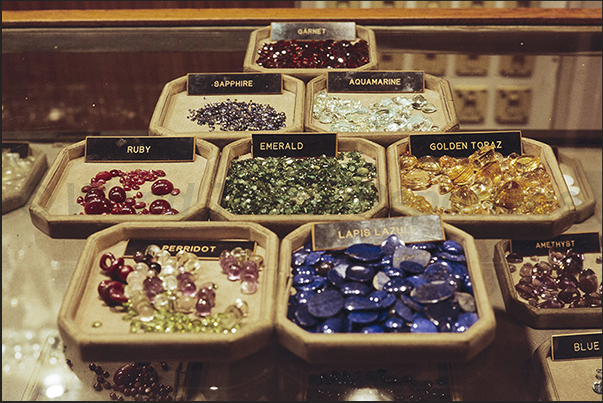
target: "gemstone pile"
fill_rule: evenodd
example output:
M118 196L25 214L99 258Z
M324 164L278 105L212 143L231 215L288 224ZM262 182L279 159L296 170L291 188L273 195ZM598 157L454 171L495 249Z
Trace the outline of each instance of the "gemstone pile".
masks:
M233 214L267 214L271 215L314 214L356 214L364 212L372 208L378 200L378 192L375 181L377 175L375 164L365 159L360 151L338 152L337 157L292 158L288 157L242 158L234 159L229 168L225 182L221 206Z
M245 301L238 299L221 313L213 314L211 309L215 307L217 285L210 280L211 273L204 269L202 260L193 253L181 250L172 256L170 252L153 244L147 246L144 252L139 251L134 254L132 266L122 257L117 258L110 252L104 253L100 260L100 268L111 279L102 280L98 286L98 294L107 305L113 307L122 306L127 314L123 318L130 321L130 332L160 332L166 333L179 332L235 333L248 313L248 307ZM254 294L258 287L259 272L263 264L263 258L250 250L237 247L222 252L219 259L222 272L233 282L240 281L240 291L245 294Z
M472 285L462 245L452 240L437 242L406 244L395 235L391 235L380 245L357 243L342 250L330 251L312 250L310 241L291 255L292 294L289 299L287 318L309 332L322 333L382 333L411 332L415 333L464 332L478 320Z
M365 107L360 100L343 99L336 95L330 94L321 89L314 97L312 110L313 118L322 124L330 124L330 130L337 132L382 132L415 131L421 132L438 131L439 128L430 117L423 115L436 112L437 108L422 95L418 94L411 97L398 96L392 97L384 97L378 102L374 102ZM423 113L412 113L418 111Z
M486 145L466 158L424 156L419 158L407 152L402 154L399 158L401 174L401 190L400 199L402 204L428 214L550 214L559 207L558 200L549 175L538 156L513 153L506 157L495 151L494 145Z
M548 255L542 259L538 256L532 256L529 260L524 262L524 257L515 253L508 253L506 257L511 272L517 272L517 267L520 263L519 273L520 279L514 287L520 297L524 299L532 306L540 308L601 308L601 302L603 285L593 270L589 268L584 268L585 255L575 249L550 248ZM597 264L602 263L598 259Z
M369 56L368 41L361 39L353 42L345 40L338 41L332 40L281 40L264 44L258 51L257 65L266 68L357 68L369 63Z
M84 211L78 214L104 215L111 214L143 214L166 215L178 214L180 212L173 208L167 199L161 198L153 200L147 207L147 203L141 200L143 194L140 190L142 185L147 182L151 183L151 193L157 196L176 195L180 194L180 188L175 188L172 182L164 178L167 174L162 170L149 170L137 169L127 172L117 169L113 169L109 171L100 171L90 180L90 184L82 187L81 192L85 194L77 198L76 202L84 207ZM107 182L114 178L119 178L120 185L113 186L105 193ZM133 196L128 196L127 191L137 191Z
M261 104L251 101L247 102L227 99L226 101L220 102L211 102L203 106L205 107L194 109L189 109L189 114L187 118L195 122L200 126L207 125L210 131L214 131L218 127L223 131L243 131L278 130L286 127L286 114L283 112L278 112L275 108L268 104Z
M22 187L32 169L35 157L30 155L24 158L20 157L19 153L11 152L7 149L3 149L2 154L2 192L17 191Z

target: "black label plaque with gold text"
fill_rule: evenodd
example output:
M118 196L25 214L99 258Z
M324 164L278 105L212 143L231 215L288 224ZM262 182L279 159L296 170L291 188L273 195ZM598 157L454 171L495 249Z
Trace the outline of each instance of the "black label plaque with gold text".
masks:
M156 136L130 137L119 137L115 136L107 137L95 137L86 137L85 152L85 162L108 162L131 161L164 161L181 162L194 161L195 149L195 137L160 137Z
M551 335L551 356L552 360L591 358L602 357L601 347L603 343L603 333L600 332L596 333L586 333L559 335Z
M238 246L244 249L251 249L255 254L256 248L256 242L252 241L233 241L211 240L194 240L189 241L183 240L156 240L130 239L126 247L124 255L129 257L133 256L136 251L144 251L150 245L154 244L174 255L181 251L189 252L194 254L203 259L218 259L222 250L231 250Z
M495 132L448 133L441 135L429 134L413 135L409 135L409 141L410 153L418 158L428 155L435 157L440 157L444 155L459 158L467 157L477 151L482 147L489 145L494 145L496 151L505 156L514 153L522 154L521 131L501 131Z
M344 248L356 243L363 243L380 244L389 236L395 234L398 238L406 243L429 242L444 240L445 236L441 219L439 215L428 215L424 216L410 216L389 218L371 219L367 220L326 223L317 223L312 225L312 240L314 250L324 250Z
M216 74L192 73L187 75L187 95L225 95L248 94L282 94L282 73L242 73Z
M328 157L333 157L337 156L337 133L284 133L278 134L256 133L252 133L252 153L253 157L286 157L301 158L318 157L324 155Z
M345 40L352 41L356 39L356 26L355 22L273 22L271 25L271 40L275 41L282 40Z
M343 72L327 72L327 92L368 92L372 93L381 92L398 92L409 93L424 92L424 71L347 71Z
M601 253L601 247L599 233L591 232L593 233L574 233L562 234L550 239L528 240L511 240L510 245L510 252L516 253L523 256L547 256L550 248L557 248L563 250L573 249L582 253Z

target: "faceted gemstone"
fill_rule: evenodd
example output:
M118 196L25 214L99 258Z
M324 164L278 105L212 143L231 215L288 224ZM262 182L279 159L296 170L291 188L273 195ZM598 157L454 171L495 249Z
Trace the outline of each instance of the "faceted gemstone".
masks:
M431 184L431 177L427 171L420 169L414 169L402 173L401 178L401 186L406 187L412 190L424 190L428 188Z
M578 257L574 255L569 255L562 259L558 264L562 271L564 273L572 275L579 275L583 268L583 261Z
M195 306L196 314L197 315L201 317L205 317L210 315L211 314L212 304L207 300L203 298L199 298L197 301Z
M244 294L253 294L257 291L258 287L258 281L254 279L250 279L242 278L241 283L241 292Z
M461 186L463 187L457 188L450 193L450 206L455 210L462 210L463 208L475 205L479 203L479 199L475 192L471 188L467 186Z
M520 255L516 253L509 253L506 255L506 259L508 263L519 263L523 262L523 257Z
M427 155L422 157L418 159L417 164L417 168L421 169L425 171L434 173L439 173L441 169L438 158L431 156Z
M408 171L415 167L417 164L418 160L416 156L409 154L402 154L399 158L400 167L401 171Z
M514 180L510 180L502 184L498 189L495 195L494 200L495 204L509 209L513 209L519 207L523 203L524 199L524 194L522 188L518 182Z
M592 269L585 269L580 272L578 279L579 289L588 294L596 291L597 287L598 281L597 277L595 273Z
M532 171L540 166L541 162L540 158L537 156L524 155L516 159L514 165L516 170L520 172L525 172Z
M468 157L469 161L477 168L481 168L490 162L494 160L495 146L493 145L487 145L478 150Z
M183 295L176 298L174 302L174 309L176 312L187 313L192 313L195 308L197 300L194 296Z

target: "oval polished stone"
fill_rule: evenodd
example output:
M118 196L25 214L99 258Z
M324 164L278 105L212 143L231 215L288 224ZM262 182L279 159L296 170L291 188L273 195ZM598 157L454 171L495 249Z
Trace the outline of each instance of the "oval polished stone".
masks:
M346 249L346 255L353 259L363 262L372 262L380 260L383 254L383 253L380 247L372 244L366 243L358 243L352 245Z
M409 276L410 276L423 273L426 267L417 262L410 260L406 260L408 261L402 261L399 266L401 270Z
M402 269L397 268L390 266L384 268L380 271L389 277L404 277L404 273Z
M392 255L397 247L401 246L405 246L404 242L400 240L398 236L395 234L393 234L389 236L380 244L382 250L384 254L388 255Z
M345 285L346 281L336 270L331 270L328 272L326 277L329 283L338 288L340 288L344 283Z
M294 267L300 266L304 264L306 257L309 253L308 251L301 249L292 253L291 260L291 265Z
M304 264L311 266L312 266L318 262L321 258L324 253L324 251L313 251L307 254Z
M410 294L411 298L422 304L433 304L444 300L453 296L456 290L456 287L448 281L434 281L417 287L412 290Z
M405 294L401 294L400 296L400 300L407 306L411 309L417 312L421 312L424 308L424 306Z
M413 261L418 263L425 267L431 259L431 253L425 250L409 248L409 247L404 246L396 249L394 253L393 258L392 266L396 267L400 267L401 262L406 261Z
M386 319L383 325L384 329L389 332L394 332L401 331L406 328L407 328L406 323L405 321L400 318L396 317L392 317L387 319Z
M464 250L462 246L459 242L452 240L446 240L438 247L441 251L449 253L455 255L463 254Z
M384 333L385 331L383 327L377 324L373 324L373 325L366 326L361 329L361 333L367 334L380 333Z
M460 313L460 309L459 305L450 300L446 300L439 303L433 304L429 304L425 305L423 312L424 316L431 320L435 324L439 327L443 324L446 323L451 330L453 325L458 318Z
M420 276L427 282L440 281L444 281L449 279L454 278L451 268L446 262L437 262L431 264L426 267L424 273Z
M292 273L294 276L299 274L312 275L316 275L317 271L314 267L306 265L302 265L292 269Z
M454 298L459 305L462 311L467 312L475 312L476 310L475 298L471 294L463 292L456 292Z
M315 279L315 275L313 274L297 274L293 276L292 280L292 284L295 288L296 287L309 284Z
M390 281L390 277L385 274L384 272L380 271L373 278L372 285L375 290L382 290L384 285L388 282Z
M332 334L333 333L338 333L342 331L344 326L341 318L337 317L327 318L324 322L317 324L317 332L320 333Z
M478 317L475 313L470 312L466 313L462 313L458 318L454 325L454 332L463 332L469 329L472 325L476 323L478 319Z
M416 333L437 333L438 331L437 326L427 319L422 317L417 317L413 322L411 326L411 332Z
M421 275L415 275L417 276L412 276L406 277L406 280L410 282L412 284L413 288L415 288L420 285L422 285L426 283L425 279L423 279Z
M436 249L437 247L434 243L426 242L418 242L420 243L416 243L408 244L407 246L414 249L418 249L430 251Z
M308 284L304 284L297 287L295 287L299 290L304 291L312 290L317 291L324 289L327 285L327 280L323 277L318 276L314 276L312 281Z
M397 295L404 294L408 294L413 288L412 283L405 278L401 277L392 277L390 281L383 286L383 291Z
M344 297L353 296L367 296L371 291L371 287L365 283L355 282L346 282L340 286L340 291Z
M298 324L304 327L314 327L319 322L309 313L307 304L302 304L295 310L294 315L295 319L297 320Z
M295 293L297 294L292 295L291 298L292 302L296 305L306 304L311 297L317 293L314 291L299 291Z
M325 319L336 315L344 308L345 299L339 291L335 290L326 290L316 294L307 302L308 311L313 317Z
M392 309L394 314L407 322L413 322L415 317L415 312L410 308L402 302L403 301L399 299L397 300L396 300Z
M396 297L392 294L386 292L382 290L377 290L379 291L375 291L368 295L368 298L372 301L378 304L381 309L386 309L393 305L396 301Z
M385 255L381 258L380 265L383 267L392 266L393 259L393 255Z
M346 279L348 280L364 282L368 282L372 280L375 274L374 269L370 267L358 265L354 265L347 268L346 273Z
M465 262L466 258L464 254L457 255L442 251L439 252L434 255L445 260L455 262Z
M351 312L360 310L365 311L372 311L381 309L379 303L371 300L367 297L361 296L350 296L345 299L344 306L345 309Z
M347 317L350 322L353 323L364 324L368 324L376 321L379 317L379 313L371 311L372 312L355 311L349 313Z

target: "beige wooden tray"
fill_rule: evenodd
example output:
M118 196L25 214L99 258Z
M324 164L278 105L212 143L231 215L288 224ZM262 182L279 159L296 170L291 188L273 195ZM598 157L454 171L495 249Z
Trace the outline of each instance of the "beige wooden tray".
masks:
M225 221L257 222L277 233L280 238L299 226L305 223L319 220L329 222L357 220L387 216L389 211L389 204L387 192L387 173L384 147L370 141L362 139L338 138L338 151L359 151L376 165L377 171L377 178L378 200L374 207L367 211L359 214L323 215L310 215L306 214L294 215L275 215L233 214L221 206L221 202L226 178L231 161L239 156L251 156L251 140L243 139L232 143L223 148L214 184L209 203L209 214L210 220Z
M217 223L207 222L166 222L159 225L155 223L123 223L95 233L88 238L64 297L58 316L59 332L68 352L80 361L151 361L162 360L194 362L235 360L246 356L273 342L274 326L274 297L278 259L278 239L274 233L257 224L228 222ZM238 298L245 300L249 307L249 313L237 333L130 333L130 322L122 318L124 314L108 307L99 297L97 289L99 282L108 278L99 267L100 258L106 251L122 257L130 239L156 240L166 242L178 240L188 241L227 240L256 241L256 253L264 257L264 266L260 273L258 291L250 295L240 293L240 283L229 281L221 271L217 260L207 260L199 270L207 270L210 281L216 283L216 305L212 310L212 314L221 312ZM93 327L92 322L101 322L103 326Z
M178 221L207 220L208 216L207 206L216 168L219 160L219 147L197 138L195 160L191 162L114 162L84 162L85 140L63 148L59 153L35 195L29 208L32 221L37 228L53 238L84 238L97 231L122 222L142 222L155 221L159 223ZM119 215L93 215L79 214L84 208L76 202L77 197L84 194L80 191L82 186L89 184L91 178L102 170L120 169L126 171L137 169L164 169L166 176L182 192L177 196L168 196L171 205L180 212L174 215L141 215L137 214ZM146 184L140 189L144 196L140 200L149 203L156 198L150 193L150 185ZM113 185L118 183L116 179L107 183L106 189Z
M30 155L35 157L28 175L22 185L17 189L8 189L2 192L2 214L4 214L14 210L24 205L28 200L48 168L48 163L46 155L38 148L35 145L29 144Z
M567 155L560 151L558 153L558 162L563 175L568 175L572 177L574 181L573 187L579 188L579 194L571 196L575 206L576 214L575 222L582 222L592 215L594 214L596 202L594 194L582 165L580 161ZM568 186L570 193L572 189Z
M601 367L601 358L590 358L570 360L552 360L551 355L551 344L550 340L545 340L534 352L531 361L531 368L539 390L538 397L538 401L601 401L601 395L594 392L592 388L595 378L596 369Z
M447 80L425 73L425 92L421 94L438 109L435 113L427 114L416 110L412 114L421 114L432 119L439 128L437 132L447 132L459 130L459 123L453 100L450 84ZM304 125L307 131L330 131L330 124L321 123L313 117L313 105L315 95L327 87L327 73L311 80L307 85L306 94L305 117ZM365 138L378 143L386 147L410 134L433 134L433 132L410 132L406 131L394 132L387 132L342 132L341 136ZM398 96L410 98L417 94L401 93L339 93L337 97L347 100L359 100L366 106L374 102L378 102L383 98L391 98Z
M269 26L257 29L251 32L243 64L243 71L268 72L278 72L298 78L306 82L319 75L324 74L328 71L348 71L373 70L378 67L378 56L374 30L356 24L356 40L365 39L368 43L369 59L368 63L355 69L297 68L288 68L280 69L266 68L262 67L257 64L258 52L264 44L271 42L271 27Z
M522 141L523 153L527 155L535 155L539 157L544 167L549 174L553 187L558 199L559 207L554 213L546 214L521 215L517 214L498 215L442 214L442 220L468 232L476 238L515 238L519 234L523 239L544 238L552 238L567 230L575 221L576 210L558 164L551 147L544 143L523 137ZM424 214L415 209L405 206L401 200L401 176L399 162L400 155L408 149L409 140L407 138L398 141L387 148L387 152L390 192L390 212L391 216L410 215L419 215Z
M312 223L307 223L295 230L282 239L280 250L276 316L277 337L280 343L294 354L310 362L379 362L383 364L413 362L461 362L470 360L488 346L494 339L496 323L493 310L487 292L474 239L469 234L444 223L445 238L457 241L463 246L467 260L467 267L472 282L479 320L464 333L400 333L356 334L336 333L330 334L310 333L288 319L287 312L292 285L291 266L291 254L311 239Z
M574 308L548 309L533 307L524 299L519 296L515 288L520 278L519 271L521 264L517 264L517 269L513 274L506 259L510 249L510 241L504 240L495 245L494 258L494 264L506 309L509 314L531 327L539 329L552 329L575 328L579 329L590 328L601 328L603 323L602 316L602 308ZM601 264L596 264L594 254L585 254L585 268L590 268L597 274L597 278L601 281L602 275Z
M207 125L201 126L188 118L190 109L202 108L209 103L218 103L228 100L226 99L272 105L278 112L284 112L286 117L286 126L273 132L275 133L303 131L305 91L305 84L300 80L291 76L283 75L283 94L251 94L229 95L209 95L203 96L187 95L187 76L181 77L169 82L164 86L156 105L149 124L149 134L163 136L194 136L207 141L221 148L230 142L244 138L251 138L251 131L222 131L218 126L212 132Z

